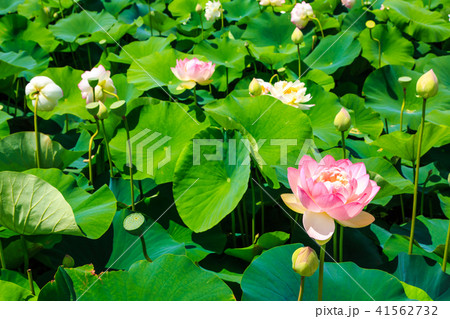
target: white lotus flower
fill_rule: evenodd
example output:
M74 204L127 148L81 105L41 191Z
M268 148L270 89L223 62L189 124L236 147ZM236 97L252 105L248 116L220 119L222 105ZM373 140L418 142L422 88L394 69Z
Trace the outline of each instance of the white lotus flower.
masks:
M91 71L86 71L81 75L82 79L79 83L78 86L82 94L83 99L86 99L86 104L94 102L93 97L93 91L89 81L99 80L95 88L95 100L105 102L107 96L112 96L104 92L105 90L111 93L116 93L116 89L112 80L110 77L110 71L106 71L103 65L99 65L98 67L94 67Z
M298 108L302 110L306 110L315 105L313 104L303 104L309 102L312 98L310 94L306 94L306 88L304 83L297 80L295 82L281 81L275 83L270 89L270 94L285 104Z
M314 13L312 8L310 4L303 1L302 3L298 3L296 4L291 12L291 22L295 24L299 29L303 29L307 24L314 16Z
M219 18L220 18L223 11L220 1L208 1L205 6L205 14L206 20L210 20L215 21Z
M32 101L32 105L39 111L51 111L55 108L57 104L59 99L63 97L63 92L61 88L57 85L49 78L45 76L36 76L26 85L25 90L26 95L30 97ZM37 106L35 105L37 100Z
M262 6L278 6L282 6L285 2L285 0L262 0L258 3Z

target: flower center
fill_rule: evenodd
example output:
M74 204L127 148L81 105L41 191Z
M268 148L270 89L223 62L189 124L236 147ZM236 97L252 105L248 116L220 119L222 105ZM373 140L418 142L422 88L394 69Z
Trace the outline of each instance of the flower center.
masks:
M333 187L335 189L346 187L349 182L348 179L347 173L339 168L335 167L333 168L327 169L321 172L320 173L315 180L317 182L330 183Z

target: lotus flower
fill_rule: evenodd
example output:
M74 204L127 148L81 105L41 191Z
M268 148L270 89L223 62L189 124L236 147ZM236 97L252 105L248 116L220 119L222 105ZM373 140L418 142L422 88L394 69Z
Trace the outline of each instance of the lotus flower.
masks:
M212 82L212 79L210 79L215 70L215 64L212 64L212 62L205 62L201 61L196 58L190 59L185 58L184 60L177 60L176 67L172 67L171 69L174 74L177 78L184 82L177 89L192 89L197 83L201 85L206 85Z
M297 80L295 82L279 81L269 88L272 96L278 99L285 104L304 110L306 110L315 105L313 104L303 104L311 100L311 95L306 93L306 88L304 83Z
M311 5L303 1L302 3L298 3L296 4L291 12L291 22L295 24L299 29L303 29L311 19L312 18L314 17L314 13L312 8Z
M25 90L26 95L30 97L32 101L32 105L39 111L52 111L57 104L59 99L63 97L63 92L61 88L57 85L49 78L45 76L36 76L26 85ZM37 106L36 103L36 98L37 100Z
M97 66L99 67L94 67L91 71L87 71L82 74L82 79L79 83L78 86L81 91L83 99L85 99L87 104L93 102L94 102L93 90L89 82L98 81L97 85L95 87L95 101L105 102L107 96L113 96L105 92L116 93L116 89L112 80L110 77L110 71L106 71L102 65Z
M359 228L367 226L374 221L374 217L370 214L361 210L375 197L380 188L375 181L370 180L363 163L352 164L350 160L345 159L336 161L328 154L318 163L309 156L303 156L300 161L298 169L288 167L288 180L293 194L283 194L282 198L286 205L295 212L303 214L303 225L308 235L322 245L326 243L333 235L335 228L335 221L346 227Z
M258 3L262 6L278 6L282 6L285 2L285 0L262 0Z
M356 1L357 0L341 0L343 6L344 5L346 8L351 9L353 7Z
M223 10L220 1L208 1L205 6L205 14L206 20L210 20L215 21L219 18L220 18Z

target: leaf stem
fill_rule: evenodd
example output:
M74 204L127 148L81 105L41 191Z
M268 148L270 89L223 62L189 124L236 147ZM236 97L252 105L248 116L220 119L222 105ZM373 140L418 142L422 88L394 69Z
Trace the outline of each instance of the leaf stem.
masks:
M301 276L300 283L300 288L298 297L298 301L302 301L303 297L304 290L304 286L305 276Z
M231 219L232 237L233 247L235 248L237 247L236 238L236 218L234 209L231 213Z
M194 101L196 108L198 105L198 103L196 89L196 84L193 89Z
M339 262L342 262L343 260L343 250L344 232L344 227L341 225L340 224L339 231Z
M404 110L406 103L406 88L403 88L403 99L401 108L400 121L400 131L402 131L403 122L403 118Z
M142 233L139 237L141 242L144 256L147 261L151 263L152 261L147 252L147 250L145 240L143 237L143 235Z
M324 38L324 35L322 26L319 19L315 17L314 16L313 20L317 21L318 25L320 29L322 38Z
M30 292L31 290L32 295L35 295L34 283L33 282L32 270L30 269L27 270L27 275L30 287Z
M445 274L446 271L446 269L447 263L449 250L450 236L450 222L449 225L446 240L444 251L443 262L442 266L442 270Z
M132 211L135 211L135 199L134 192L133 171L133 167L132 148L130 136L130 132L128 122L126 116L123 116L124 125L126 130L127 136L127 145L129 157L129 163L130 185L131 199L132 207Z
M120 99L116 93L108 91L104 89L102 89L103 92L114 97L119 101Z
M28 268L29 270L29 258L27 246L26 241L23 235L20 235L20 237L22 245L24 257L24 272L26 275Z
M39 168L40 168L40 138L38 128L37 114L38 112L38 104L39 94L36 94L34 110L34 121L35 135L36 151L35 155L36 161L36 167Z
M333 235L333 258L334 260L338 260L338 232L336 227L336 230Z
M237 212L239 224L240 229L241 237L242 246L245 246L244 235L244 228L242 212L241 205L242 204L238 203L237 208Z
M113 178L114 176L112 160L111 155L109 144L109 139L108 141L107 133L105 127L104 120L101 120L102 129L103 131L104 139L106 146L107 151L108 159L110 170L110 177Z
M345 137L345 132L343 131L341 131L341 139L342 143L343 159L347 158L346 157L346 152Z
M262 190L263 184L259 176L259 173L258 168L255 168L255 173L259 186L260 184L259 191L260 195L261 211L261 234L263 234L265 230L265 225L264 220L265 216L264 205L263 188Z
M197 13L199 14L201 26L202 38L203 41L204 39L204 32L203 21L202 14L201 12Z
M225 67L226 69L226 93L228 96L229 92L229 86L228 88L229 84L229 72L227 67Z
M381 68L381 41L373 37L372 30L373 29L369 29L370 36L373 41L377 42L378 46L378 68Z
M326 244L320 246L320 259L319 270L318 289L318 301L322 301L323 291L323 280L324 264Z
M426 103L427 99L423 99L422 114L422 119L419 137L417 153L417 157L414 182L413 205L412 212L411 229L409 245L408 254L410 255L412 254L414 238L415 221L416 217L418 193L418 185L419 175L420 161L422 142L425 125L425 119Z
M252 244L255 239L255 234L256 236L255 229L255 222L256 208L255 193L253 180L254 179L250 178L251 191L252 201L252 222L251 226L252 230L252 236L251 240Z

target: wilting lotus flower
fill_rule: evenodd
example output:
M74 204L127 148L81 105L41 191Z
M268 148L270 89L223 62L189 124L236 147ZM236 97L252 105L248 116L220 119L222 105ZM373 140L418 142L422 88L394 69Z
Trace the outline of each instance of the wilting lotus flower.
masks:
M82 79L79 83L78 86L81 91L83 99L86 99L86 103L94 102L93 95L93 90L89 82L89 81L93 82L98 81L97 85L95 87L95 101L100 101L104 102L108 96L113 96L105 92L116 93L116 89L112 80L110 77L110 71L106 71L102 65L97 66L99 67L94 68L90 71L86 71L81 75Z
M262 0L258 3L262 6L282 6L285 2L285 0Z
M312 8L311 5L303 1L302 3L298 3L296 4L291 12L291 22L295 24L299 29L303 29L311 19L312 18L314 17L314 13Z
M341 0L342 4L349 9L351 9L354 5L356 1L357 0Z
M192 89L197 83L201 85L206 85L212 82L212 79L210 79L215 70L215 64L212 64L212 62L205 62L201 61L196 58L190 59L186 58L183 60L177 60L176 67L172 67L171 69L174 74L177 78L184 82L177 88L180 89L184 88L187 89Z
M210 20L215 21L219 18L220 18L223 11L220 1L208 1L205 6L205 14L206 20Z
M326 243L333 235L335 228L335 220L340 224L347 227L358 228L364 227L374 222L374 217L370 214L361 210L375 197L380 188L374 181L370 180L363 163L352 164L350 160L346 159L335 161L332 156L327 155L318 163L309 156L303 156L299 164L299 169L288 168L288 180L293 194L283 194L282 199L288 207L298 213L304 214L303 219L303 224L309 236L322 244Z
M294 82L280 81L275 83L274 85L270 87L270 92L272 96L278 99L282 102L288 105L304 110L306 110L315 105L313 104L302 104L311 100L311 95L306 93L306 88L304 83L297 80Z
M57 104L59 99L63 97L63 92L61 88L57 85L49 78L45 76L36 76L26 85L25 90L26 95L29 96L32 101L32 105L39 111L52 111ZM36 104L36 97L37 99L37 107Z

